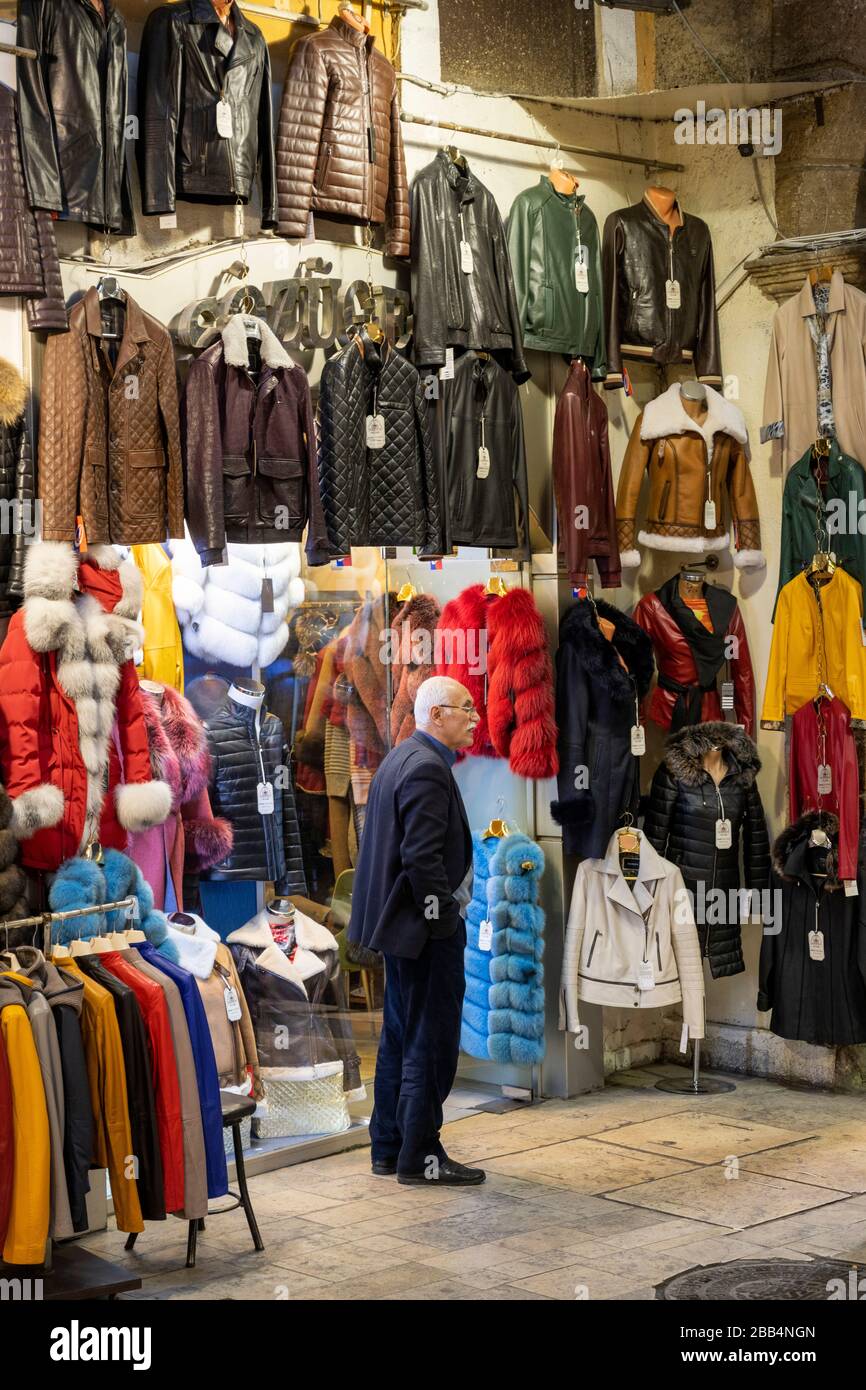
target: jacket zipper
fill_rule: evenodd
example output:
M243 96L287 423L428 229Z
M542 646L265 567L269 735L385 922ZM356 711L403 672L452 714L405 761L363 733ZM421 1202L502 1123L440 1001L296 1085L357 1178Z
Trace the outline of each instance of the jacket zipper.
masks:
M364 162L364 205L366 218L372 218L372 199L371 195L372 181L367 172L375 165L375 134L373 126L369 76L369 56L365 46L364 51L358 50L358 57L362 88L365 118L366 158Z
M600 931L596 931L593 939L587 961L587 967L589 967L591 963L593 954L598 940L601 934Z
M656 935L656 939L657 955L659 971L660 977L662 973L662 965L660 947L660 942L657 932Z
M228 138L227 143L231 174L231 192L236 197L240 196L237 189L236 173L233 149L233 135ZM223 86L220 93L220 101L226 100L225 93L225 86ZM205 144L205 153L206 151L206 142Z

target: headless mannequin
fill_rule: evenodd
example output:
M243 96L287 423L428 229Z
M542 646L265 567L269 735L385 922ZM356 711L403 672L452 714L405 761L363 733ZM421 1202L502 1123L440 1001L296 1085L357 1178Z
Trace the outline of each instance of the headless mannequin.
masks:
M675 191L663 186L648 186L645 191L645 196L661 219L668 227L671 238L675 230L683 225L683 220Z
M228 698L238 705L257 710L261 708L265 694L265 687L259 682L249 679L241 679L231 682L228 693Z
M90 0L93 7L99 14L103 21L105 21L105 10L103 0Z
M275 944L289 952L294 945L294 935L293 926L295 911L293 903L287 898L276 898L267 904L266 913L268 921Z
M680 383L680 400L686 414L698 424L703 424L708 412L707 389L703 383L695 380L689 380Z
M702 578L696 580L689 577L686 573L681 573L678 586L680 596L685 603L690 600L694 601L703 597L704 589L704 582Z
M364 16L356 13L349 4L344 4L340 9L339 13L341 18L359 32L369 34L370 30L370 25Z
M234 17L232 11L234 0L211 0L211 3L221 23L233 37L235 30L235 26Z
M721 750L717 747L713 747L704 754L702 762L704 768L718 787L728 770Z
M574 176L564 169L551 165L548 175L552 187L559 193L565 196L571 196L579 186L579 182Z

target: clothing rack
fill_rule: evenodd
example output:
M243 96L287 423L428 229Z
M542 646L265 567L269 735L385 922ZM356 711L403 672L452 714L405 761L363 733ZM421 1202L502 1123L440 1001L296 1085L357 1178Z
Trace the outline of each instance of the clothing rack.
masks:
M52 922L108 912L112 910L131 909L138 900L131 896L120 900L56 912L46 912L28 917L0 922L0 932L4 933L3 949L9 948L8 933L12 930L22 930L42 926L44 931L42 949L47 958L51 950L50 930Z

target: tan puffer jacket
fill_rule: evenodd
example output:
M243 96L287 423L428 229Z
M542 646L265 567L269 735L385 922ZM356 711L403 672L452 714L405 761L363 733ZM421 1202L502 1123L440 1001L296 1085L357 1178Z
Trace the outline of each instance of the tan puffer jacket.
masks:
M336 15L327 29L300 40L292 52L283 93L276 148L279 233L296 240L305 237L310 210L345 218L358 223L387 224L385 253L402 257L409 254L408 189L400 125L395 72L388 60L374 48L374 38L354 29L346 20Z

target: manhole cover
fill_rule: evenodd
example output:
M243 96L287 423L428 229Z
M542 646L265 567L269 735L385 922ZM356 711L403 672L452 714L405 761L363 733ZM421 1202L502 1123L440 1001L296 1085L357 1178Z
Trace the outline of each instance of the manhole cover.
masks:
M832 1293L838 1299L856 1298L857 1283L864 1273L863 1267L844 1261L817 1258L810 1261L803 1260L767 1259L741 1260L693 1268L678 1274L656 1286L656 1298L661 1300L734 1301L829 1301Z

